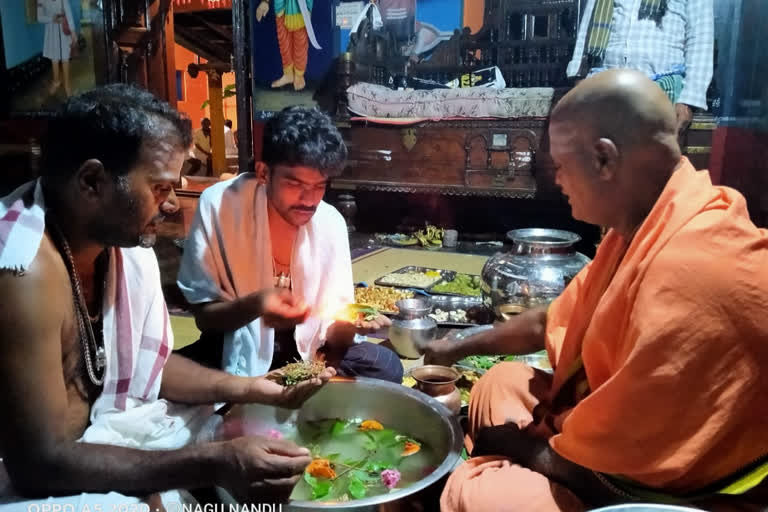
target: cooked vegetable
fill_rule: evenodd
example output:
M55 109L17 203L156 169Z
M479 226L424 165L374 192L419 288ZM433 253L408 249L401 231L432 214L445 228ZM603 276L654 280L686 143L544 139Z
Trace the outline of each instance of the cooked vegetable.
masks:
M411 298L414 296L413 292L384 286L373 286L371 287L359 287L355 289L355 302L362 305L366 305L377 309L381 311L397 313L396 301Z
M480 379L481 375L478 371L464 369L462 368L457 368L461 375L460 379L457 381L456 385L460 392L461 396L462 406L469 405L471 390L475 383Z
M473 276L466 274L457 274L455 278L451 281L447 281L434 286L431 290L431 292L438 293L450 293L469 296L482 296L481 284L481 280L479 276Z
M440 309L436 309L433 313L429 314L429 316L439 323L444 323L449 321L453 323L469 323L466 311L462 310L458 310L444 311Z
M422 288L426 288L437 282L441 277L441 273L434 271L423 272L417 272L395 273L384 276L380 281L382 284L406 287Z
M444 234L444 229L438 228L432 225L428 225L424 230L420 230L413 234L414 236L423 247L430 248L439 248L443 245L442 241Z
M503 359L503 356L469 356L462 360L462 363L472 367L484 370L488 370Z
M324 361L301 361L289 364L280 369L276 379L280 383L284 386L292 386L304 381L318 377L326 368Z

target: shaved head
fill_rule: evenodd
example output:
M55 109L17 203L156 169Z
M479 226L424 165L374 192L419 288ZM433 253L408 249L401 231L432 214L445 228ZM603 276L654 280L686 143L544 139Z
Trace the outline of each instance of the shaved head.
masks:
M581 82L561 99L551 113L549 130L551 154L557 168L556 181L568 198L575 218L598 225L614 227L629 233L649 212L681 159L674 106L659 86L643 74L632 70L617 69L599 73Z
M576 123L599 137L607 137L623 147L629 144L648 144L651 139L662 139L671 146L677 146L677 126L675 109L668 97L659 86L642 73L632 70L616 69L600 73L583 81L562 98L553 110L550 119L552 123L567 121Z

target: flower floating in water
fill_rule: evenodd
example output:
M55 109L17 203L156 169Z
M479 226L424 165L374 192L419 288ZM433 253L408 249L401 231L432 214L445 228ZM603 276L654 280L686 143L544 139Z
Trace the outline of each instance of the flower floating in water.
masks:
M279 431L275 429L271 429L267 434L267 438L279 440L283 438L283 434Z
M359 430L363 431L378 430L383 430L383 425L379 422L375 420L365 420L360 424Z
M336 478L336 473L333 468L332 468L328 459L314 459L309 465L306 470L311 476L319 478L325 478L332 479Z
M399 471L395 469L386 469L381 472L381 479L383 484L389 489L393 489L397 485L401 478L401 475Z
M414 454L420 451L421 447L418 443L411 441L405 441L402 456L409 456Z

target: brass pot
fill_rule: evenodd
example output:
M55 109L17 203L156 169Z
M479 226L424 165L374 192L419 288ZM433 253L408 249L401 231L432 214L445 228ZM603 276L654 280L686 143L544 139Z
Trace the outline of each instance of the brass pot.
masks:
M461 375L455 368L436 365L426 365L411 369L410 375L416 380L416 389L430 396L447 407L454 415L458 415L461 408L461 395L456 383Z

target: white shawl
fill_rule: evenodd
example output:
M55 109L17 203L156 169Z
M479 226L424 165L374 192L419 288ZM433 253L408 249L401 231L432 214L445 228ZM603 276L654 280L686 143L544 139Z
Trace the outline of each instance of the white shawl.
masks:
M159 398L163 368L173 348L173 335L161 287L159 267L153 250L140 248L111 248L106 287L103 302L103 329L106 354L106 371L103 390L91 409L91 423L80 441L145 449L175 449L194 441L198 430L213 411L212 406L191 407L169 403ZM45 207L41 184L38 180L24 184L8 196L0 199L0 268L22 273L30 266L37 254L45 231Z
M273 286L273 264L268 217L266 191L254 173L245 173L235 179L215 184L204 191L200 198L196 214L184 247L184 252L177 284L191 304L232 300ZM334 312L354 300L353 282L347 228L343 218L336 209L322 201L310 222L299 229L291 260L292 292L318 313ZM256 376L265 374L271 366L274 346L274 330L263 325L260 318L225 336L222 368L233 374ZM303 359L311 359L324 342L326 331L332 320L322 315L310 317L305 323L296 327L295 335L298 351Z

